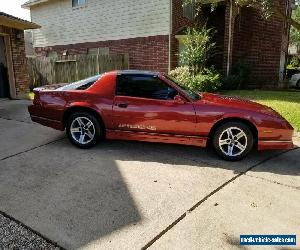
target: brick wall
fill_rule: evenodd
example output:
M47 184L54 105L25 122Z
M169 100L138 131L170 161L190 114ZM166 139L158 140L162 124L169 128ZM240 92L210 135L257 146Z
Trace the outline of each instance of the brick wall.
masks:
M24 36L24 32L21 30L11 29L10 34L11 43L12 57L13 65L16 90L17 97L22 97L26 95L29 91L29 80L27 72L26 60L25 45Z
M267 20L263 19L257 10L250 8L242 8L239 10L235 10L235 18L233 42L233 48L232 65L240 62L245 65L247 65L251 73L249 81L245 87L256 88L275 88L279 86L279 79L280 61L281 53L284 49L282 46L283 40L283 36L285 29L284 24L280 17L274 16ZM226 72L227 53L228 43L229 5L226 11L226 29L224 43L224 64L223 72ZM283 4L281 8L285 8Z
M0 26L0 33L3 33L5 37L9 37L10 45L10 51L6 52L7 65L9 63L13 70L12 75L10 75L10 80L14 81L15 87L16 97L24 97L29 91L29 79L27 74L26 57L25 50L24 31L15 29L4 26ZM9 70L7 74L12 74ZM4 42L7 42L6 38ZM11 61L9 60L11 55Z
M129 55L129 63L130 69L147 70L162 71L167 72L168 70L169 36L163 35L158 36L153 36L149 37L135 38L111 41L104 41L78 44L38 48L35 49L38 56L47 56L47 52L54 51L61 55L66 49L70 55L83 54L87 54L89 48L96 48L105 47L109 48L109 52L113 54L125 54L125 53Z

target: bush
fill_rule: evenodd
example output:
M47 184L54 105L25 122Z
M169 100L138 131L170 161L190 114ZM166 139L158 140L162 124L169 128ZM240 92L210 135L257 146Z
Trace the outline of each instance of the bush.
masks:
M241 88L241 82L239 76L235 75L230 75L224 78L223 79L222 89L225 90L236 90Z
M225 90L231 90L242 89L247 82L249 81L250 71L249 67L241 62L237 62L239 63L234 64L231 71L231 74L223 79L223 87L221 87Z
M170 76L174 77L178 82L186 86L188 85L189 79L191 76L190 71L189 73L189 68L186 66L182 66L184 67L178 67L173 70L170 72Z
M221 81L221 77L220 74L214 71L205 69L207 70L204 71L194 76L192 76L188 85L189 88L195 91L211 92L215 92L220 89L222 85Z
M298 68L300 65L300 59L296 56L294 56L287 61L289 61L287 66L286 67L287 69L291 69Z
M179 53L180 62L186 67L179 67L169 73L176 79L176 80L190 89L196 91L213 92L218 90L221 86L221 78L219 73L212 69L207 69L207 65L208 59L213 56L213 51L215 48L215 44L212 40L212 38L215 33L214 29L208 29L205 25L200 28L188 28L187 36L183 39L184 49Z
M201 73L199 73L195 75L191 74L188 67L179 67L169 73L172 76L179 82L183 85L194 91L199 92L199 91L204 92L214 92L218 90L222 86L220 74L213 70L210 70L206 69Z
M216 45L212 40L213 35L215 34L215 30L207 28L205 25L200 28L188 28L186 36L183 40L184 45L183 49L179 55L180 61L182 65L187 65L193 74L198 74L206 68L208 59L213 56L213 51Z

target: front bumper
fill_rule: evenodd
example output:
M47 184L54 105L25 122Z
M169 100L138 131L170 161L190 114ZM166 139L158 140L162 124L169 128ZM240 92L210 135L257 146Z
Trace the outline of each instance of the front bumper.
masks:
M290 141L285 141L267 140L259 140L258 143L258 149L259 151L266 150L289 150L294 148L295 147L292 140Z

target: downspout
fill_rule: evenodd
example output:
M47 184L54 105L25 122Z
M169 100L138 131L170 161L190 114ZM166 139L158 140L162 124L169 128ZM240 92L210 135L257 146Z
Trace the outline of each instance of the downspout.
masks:
M172 4L172 0L169 1L170 5L169 12L170 10L169 19L169 26L170 24L169 29L169 50L168 61L169 59L168 66L168 72L172 71L171 70L171 57L172 59L171 55L172 49L171 50L172 40L172 15L173 17L172 13L173 9Z
M282 63L283 67L283 70L279 69L279 84L282 83L282 86L280 87L288 88L288 81L285 81L285 71L287 64L287 59L289 52L290 37L291 25L286 21L285 20L284 27L285 29L282 35L282 43L285 42L285 46L283 49L283 44L281 45L282 49L281 49L284 53L285 54L284 59L284 63L280 62L280 66ZM285 11L287 16L290 17L292 16L293 9L292 8L292 1L287 1ZM273 87L277 87L279 86L275 86ZM279 59L282 60L282 58Z
M233 0L230 0L230 9L229 24L229 28L228 33L229 31L228 38L228 49L227 60L227 64L226 75L229 76L231 68L232 58L232 50L233 44L232 40L233 36L232 37L232 32L233 26L232 28L233 20Z

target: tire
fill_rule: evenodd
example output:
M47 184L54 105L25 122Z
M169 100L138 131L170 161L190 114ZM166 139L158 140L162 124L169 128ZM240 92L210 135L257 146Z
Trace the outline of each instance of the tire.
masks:
M103 129L96 117L89 113L85 112L76 112L71 115L68 119L66 125L66 131L68 138L72 144L82 149L87 149L92 147L99 141L103 134Z
M252 149L254 144L254 139L253 134L250 128L246 125L240 122L229 122L219 127L216 130L212 139L214 149L219 156L224 159L228 161L238 161L246 157Z
M296 87L299 88L300 88L300 80L298 80L296 84Z

